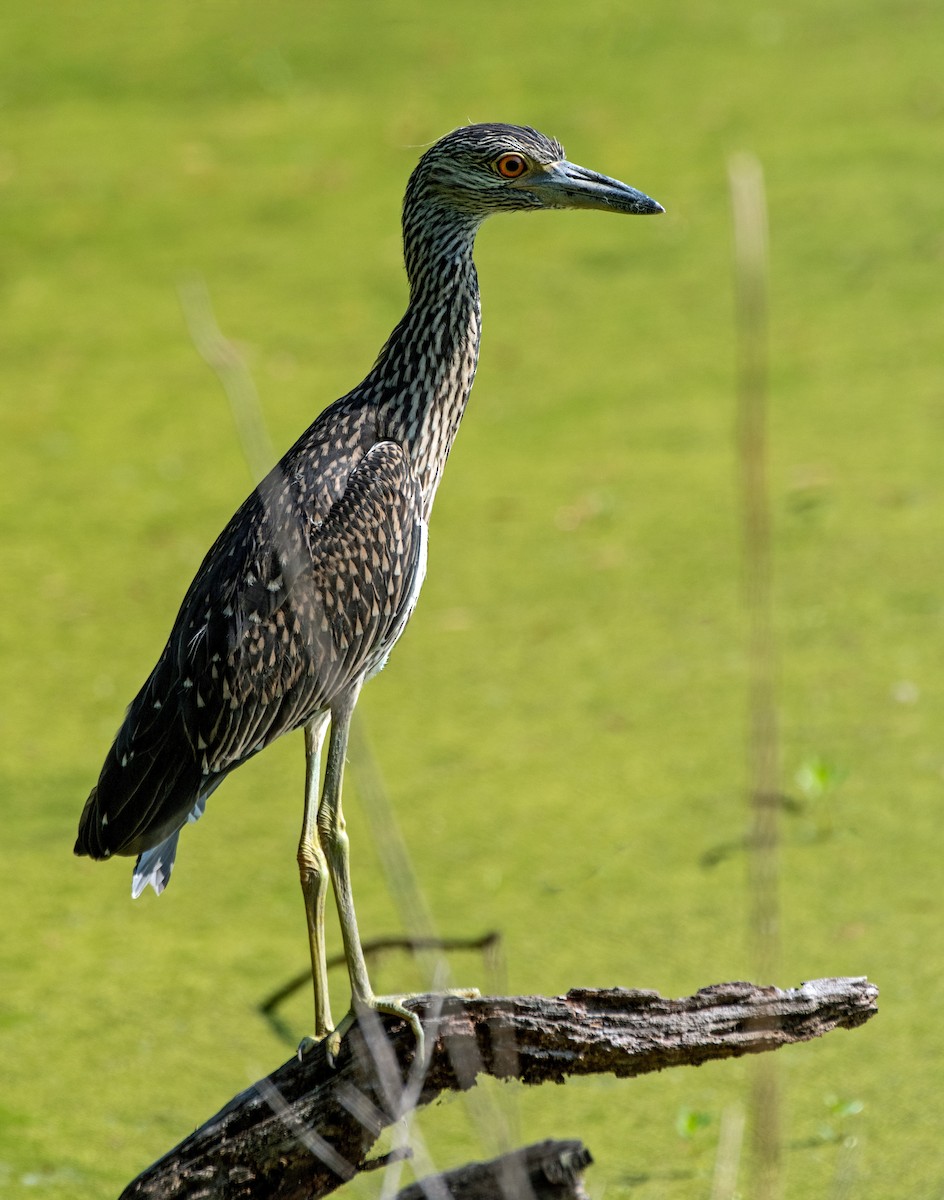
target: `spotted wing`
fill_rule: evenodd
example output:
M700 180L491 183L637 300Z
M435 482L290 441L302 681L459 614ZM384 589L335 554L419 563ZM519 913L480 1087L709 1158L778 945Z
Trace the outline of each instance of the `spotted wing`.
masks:
M220 675L213 706L190 704L188 724L198 732L196 747L212 772L228 770L291 728L296 728L371 670L401 633L420 585L425 533L421 517L420 494L400 445L382 441L373 446L350 476L346 489L325 519L304 521L302 545L282 531L238 595L222 662L215 665L204 647L204 678L216 665Z
M305 503L305 490L277 470L246 502L214 545L190 588L162 656L128 712L81 819L76 851L102 857L112 853L137 854L172 834L227 773L282 734L301 725L383 661L407 621L421 583L425 559L425 533L419 489L401 445L387 441L375 443L357 463L337 501L322 515Z

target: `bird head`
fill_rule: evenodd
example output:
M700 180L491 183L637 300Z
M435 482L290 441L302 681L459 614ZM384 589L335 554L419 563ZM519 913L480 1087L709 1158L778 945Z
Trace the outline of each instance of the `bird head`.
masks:
M629 214L656 214L664 211L661 205L634 187L568 162L560 143L530 128L500 124L477 124L457 129L434 144L423 156L413 174L407 194L407 206L414 198L480 219L498 211L571 208L596 209Z

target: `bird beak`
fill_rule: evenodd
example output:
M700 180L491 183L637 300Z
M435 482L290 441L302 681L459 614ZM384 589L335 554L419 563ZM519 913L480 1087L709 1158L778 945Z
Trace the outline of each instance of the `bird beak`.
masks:
M664 213L663 206L643 193L618 180L585 169L565 160L546 167L542 174L521 180L522 188L535 194L540 200L543 207L554 208L595 209L642 215Z

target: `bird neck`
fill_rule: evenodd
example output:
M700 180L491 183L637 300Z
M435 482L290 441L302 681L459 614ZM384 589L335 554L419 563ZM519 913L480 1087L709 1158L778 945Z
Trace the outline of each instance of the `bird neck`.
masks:
M452 211L438 212L407 207L404 213L404 253L410 286L410 299L407 311L389 339L373 369L380 387L378 410L378 433L404 445L423 494L424 513L427 517L469 396L477 363L481 326L478 282L472 255L474 240L480 219Z

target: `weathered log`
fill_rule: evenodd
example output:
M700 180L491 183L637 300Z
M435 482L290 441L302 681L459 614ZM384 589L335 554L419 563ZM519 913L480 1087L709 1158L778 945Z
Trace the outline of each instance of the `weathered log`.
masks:
M488 1161L472 1163L422 1180L398 1192L395 1200L553 1200L586 1200L582 1177L583 1169L593 1161L591 1156L581 1141L548 1139Z
M420 1014L426 1033L428 1062L415 1061L415 1036L404 1020L364 1012L345 1038L335 1068L328 1065L322 1046L289 1062L239 1095L128 1186L121 1200L159 1197L163 1200L301 1200L328 1194L365 1167L365 1157L383 1129L417 1106L429 1103L443 1092L469 1089L481 1073L530 1083L561 1082L570 1075L609 1074L625 1077L675 1066L769 1050L865 1023L877 1010L877 989L863 978L820 979L789 990L738 983L715 985L684 999L666 1000L654 991L573 989L564 997L461 998L446 996L416 997L408 1004Z

